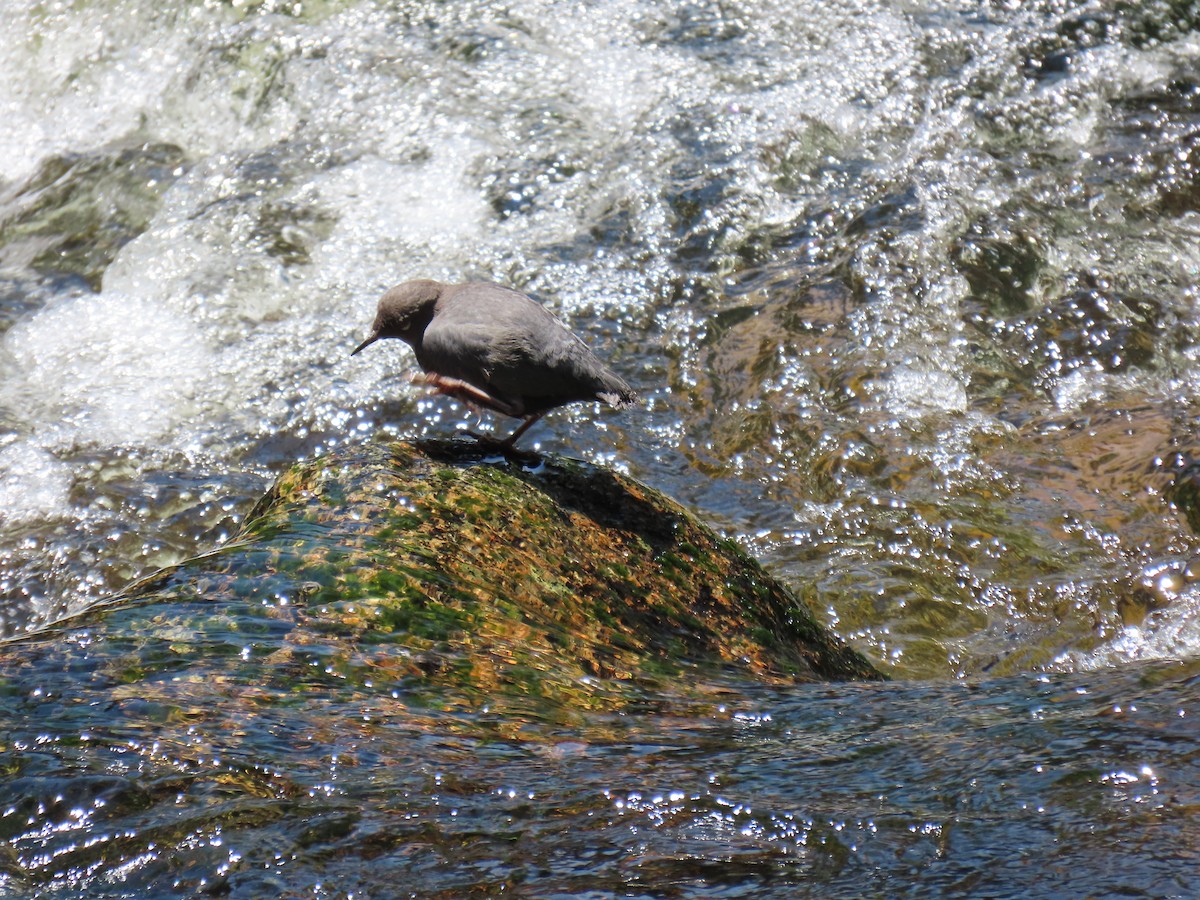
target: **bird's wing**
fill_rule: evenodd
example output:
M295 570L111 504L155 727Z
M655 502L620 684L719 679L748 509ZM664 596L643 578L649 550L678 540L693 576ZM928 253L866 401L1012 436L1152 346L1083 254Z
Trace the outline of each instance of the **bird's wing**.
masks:
M421 364L425 369L468 381L510 404L525 407L525 400L534 397L562 402L591 396L577 363L582 355L591 352L556 320L550 317L552 324L542 323L531 334L528 318L517 324L494 318L486 323L439 318L425 332Z
M628 386L609 371L590 349L547 309L524 295L490 285L480 286L472 302L463 302L474 285L469 285L439 312L425 331L420 362L424 368L470 382L513 407L529 411L545 410L564 403L595 398L607 392L614 395L629 392Z
M425 330L418 362L428 371L465 380L481 387L485 387L496 364L496 329L482 322L463 322L438 316Z

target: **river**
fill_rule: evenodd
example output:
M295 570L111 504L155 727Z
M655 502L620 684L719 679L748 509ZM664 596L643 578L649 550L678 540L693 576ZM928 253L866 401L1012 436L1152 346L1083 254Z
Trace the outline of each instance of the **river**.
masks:
M594 896L781 896L816 876L828 896L906 896L933 889L982 896L1028 895L1039 871L1061 897L1126 889L1136 896L1196 896L1196 668L1200 645L1196 430L1200 358L1200 14L1183 2L768 2L486 2L2 0L0 24L0 634L20 637L110 597L130 580L222 543L280 470L348 441L447 434L475 418L410 384L411 356L397 341L352 358L384 288L411 277L499 280L543 299L642 394L640 404L619 414L581 406L546 417L525 440L618 468L664 491L740 542L801 594L825 622L895 679L890 686L771 696L739 718L639 722L630 767L665 754L677 768L618 799L607 762L568 790L570 765L549 774L557 790L612 816ZM557 848L528 896L584 896L577 851ZM736 812L706 786L708 767L750 779L737 810L764 796L770 813ZM813 715L861 754L796 744L795 725ZM964 808L1012 825L973 841ZM839 845L834 866L797 849L816 834ZM1140 702L1153 722L1117 726L1114 712ZM908 730L920 738L914 770L901 771ZM861 747L884 728L882 771ZM1120 864L1096 835L1137 845ZM483 865L458 870L463 886L488 882ZM797 783L821 772L837 780L814 794ZM1029 723L1054 706L1053 736Z

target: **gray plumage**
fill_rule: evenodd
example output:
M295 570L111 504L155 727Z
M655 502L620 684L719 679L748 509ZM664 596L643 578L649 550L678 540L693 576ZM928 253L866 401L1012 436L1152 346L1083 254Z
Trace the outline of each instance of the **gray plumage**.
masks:
M400 338L411 346L428 383L441 392L471 404L526 421L503 443L509 446L544 413L568 403L601 400L620 410L636 401L636 393L548 310L522 293L490 283L446 284L430 280L413 280L389 289L380 299L371 334L350 355L383 338Z

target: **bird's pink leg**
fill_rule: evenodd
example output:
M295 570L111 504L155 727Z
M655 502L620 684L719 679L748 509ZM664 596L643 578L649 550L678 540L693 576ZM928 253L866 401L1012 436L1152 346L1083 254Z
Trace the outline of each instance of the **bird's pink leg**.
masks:
M434 373L424 373L412 376L414 383L424 383L434 388L437 392L454 398L477 410L481 406L496 412L516 418L523 417L513 406L462 380ZM480 440L496 444L505 452L512 451L518 454L513 445L526 431L542 417L543 413L525 416L524 421L505 441L497 441L493 438L485 437L470 431L466 432Z
M543 413L537 413L526 417L524 422L505 440L501 444L502 447L511 449L519 437L542 417Z
M513 417L521 417L519 413L509 404L462 380L433 373L424 373L413 377L414 382L430 385L439 393L455 398L473 407L480 406Z

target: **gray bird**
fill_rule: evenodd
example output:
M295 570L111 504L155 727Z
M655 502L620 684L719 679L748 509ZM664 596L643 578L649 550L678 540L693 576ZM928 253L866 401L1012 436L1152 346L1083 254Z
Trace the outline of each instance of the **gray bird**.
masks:
M389 289L380 300L370 336L352 352L352 356L381 338L400 338L410 345L424 374L422 380L438 391L471 405L525 420L500 446L510 450L522 434L548 411L569 403L600 400L619 410L635 403L636 393L551 313L527 295L490 283L446 284L430 280L412 280Z

